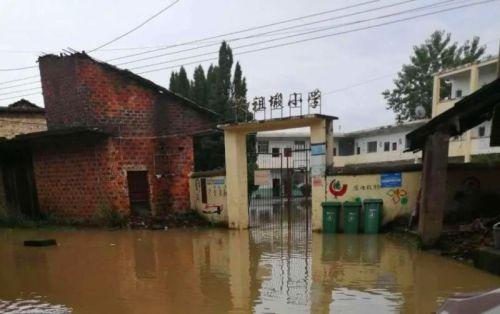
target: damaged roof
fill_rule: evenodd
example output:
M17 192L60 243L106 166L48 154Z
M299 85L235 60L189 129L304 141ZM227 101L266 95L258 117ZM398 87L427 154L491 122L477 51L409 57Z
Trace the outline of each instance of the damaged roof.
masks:
M495 109L500 103L500 77L492 82L484 86L475 92L465 97L448 110L430 120L429 122L406 135L408 146L406 151L416 151L422 149L428 136L437 132L444 132L452 136L457 136L485 121L492 119ZM492 131L491 138L492 143L500 141ZM499 127L494 119L492 128L495 129Z
M84 52L76 52L72 54L68 55L63 55L59 56L52 54L43 55L38 59L49 58L59 58L72 57L86 59L98 64L102 67L106 69L114 72L121 76L125 77L136 83L161 95L169 95L180 101L181 103L201 112L211 115L214 117L220 117L220 115L206 107L202 106L187 98L171 91L166 88L151 81L131 71L126 69L122 69L110 64L103 61L96 60L88 55Z
M10 139L0 138L0 150L5 150L29 147L39 144L47 145L64 143L70 140L77 140L81 143L92 142L109 137L110 134L97 128L79 127L70 127L65 128L22 134L16 136Z

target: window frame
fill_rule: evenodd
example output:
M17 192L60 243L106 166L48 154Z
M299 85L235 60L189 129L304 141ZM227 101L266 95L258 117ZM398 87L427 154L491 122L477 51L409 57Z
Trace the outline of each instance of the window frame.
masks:
M367 145L367 153L377 153L378 148L378 144L377 141L370 141L366 143Z
M269 153L269 141L263 140L259 141L257 141L257 153ZM265 144L267 148L266 150L261 150L261 144Z
M279 157L280 155L280 148L278 147L275 147L271 148L271 151L272 157Z
M387 152L391 150L391 142L389 141L385 141L383 145L384 152Z

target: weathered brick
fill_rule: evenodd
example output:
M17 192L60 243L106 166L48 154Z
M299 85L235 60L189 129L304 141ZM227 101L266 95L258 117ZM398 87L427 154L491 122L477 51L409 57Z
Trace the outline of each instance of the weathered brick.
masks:
M126 171L131 170L147 170L150 189L150 203L154 213L186 210L189 205L189 188L188 175L194 168L193 143L192 137L195 133L208 130L216 126L213 115L191 106L181 99L167 92L162 94L150 83L145 83L129 74L93 60L82 53L64 57L48 56L41 57L39 61L46 112L48 130L74 126L97 127L111 133L110 139L91 145L74 141L58 147L37 147L33 152L33 160L40 207L42 211L73 217L91 217L100 206L106 205L126 213L130 212Z

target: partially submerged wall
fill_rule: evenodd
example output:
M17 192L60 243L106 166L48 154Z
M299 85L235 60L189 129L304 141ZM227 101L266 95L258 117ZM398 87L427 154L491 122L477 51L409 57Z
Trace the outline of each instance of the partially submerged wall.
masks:
M47 145L36 148L34 152L35 177L41 211L70 218L90 218L99 208L107 207L121 211L126 214L130 213L127 171L147 171L149 204L154 215L186 210L190 208L189 189L189 173L194 171L193 135L211 130L214 126L216 117L212 113L133 74L93 60L81 53L68 56L45 56L40 58L40 68L49 130L62 129L73 127L97 128L110 134L109 139L102 143L82 143L77 140L69 145Z
M328 201L362 201L366 199L382 199L383 203L384 214L383 223L387 223L400 216L408 215L415 208L418 192L420 185L420 172L412 171L414 172L396 172L379 174L345 175L329 176L327 179L327 185L325 188L325 199ZM391 184L391 178L393 179Z
M387 171L372 173L346 173L333 176L328 176L326 181L322 180L324 195L321 201L362 201L368 199L382 199L384 210L383 224L386 224L400 217L408 217L415 208L420 187L421 172L417 164L408 169L394 172ZM448 171L447 191L445 212L447 221L466 220L481 216L500 212L500 182L497 178L500 168L491 168L471 165L453 165ZM191 207L199 211L212 221L227 222L227 204L225 194L225 176L221 173L214 175L194 175L190 180ZM221 211L217 213L219 207Z
M206 174L199 173L199 174L194 173L190 179L190 196L191 208L197 211L212 222L227 224L228 221L226 190L225 175L220 173Z

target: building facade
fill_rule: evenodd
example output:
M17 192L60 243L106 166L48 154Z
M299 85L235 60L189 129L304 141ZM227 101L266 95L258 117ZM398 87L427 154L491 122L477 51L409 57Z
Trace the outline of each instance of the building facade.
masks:
M476 91L480 88L496 79L497 75L498 57L494 56L487 59L437 73L434 77L432 113L433 118L438 115L453 107L453 105L464 97ZM487 121L468 131L461 136L450 139L449 157L463 157L464 162L469 162L473 160L474 156L500 153L500 148L494 148L489 146L491 127L491 122Z
M63 217L88 219L105 210L115 210L127 215L160 214L189 209L189 175L194 169L193 137L211 130L215 127L218 116L213 112L165 89L135 74L95 60L81 52L65 56L48 55L40 57L39 61L48 131L18 136L1 144L9 153L23 151L30 156L36 194L35 205L40 213Z
M11 138L19 134L23 134L42 131L46 130L46 125L45 112L44 108L39 107L32 103L24 99L22 99L6 107L0 107L0 138Z
M334 148L333 155L335 167L342 167L352 165L367 165L412 164L420 161L421 154L415 154L411 152L405 152L406 146L405 135L409 132L424 124L427 120L420 120L397 125L390 125L356 131L345 133L333 133ZM300 152L302 148L308 149L310 146L309 134L306 130L301 132L262 132L257 134L257 145L256 150L258 153L257 163L260 169L268 169L286 167L286 162L297 167L304 163L305 158L310 159L310 152L306 157ZM292 155L287 159L281 162L276 159L271 159L265 154L270 154L278 157L285 153L286 149L292 149Z

